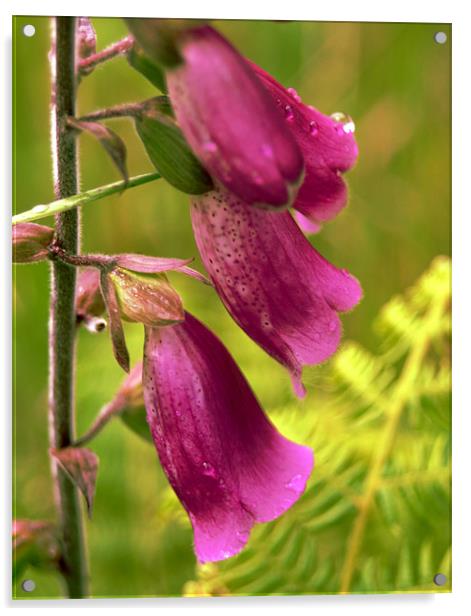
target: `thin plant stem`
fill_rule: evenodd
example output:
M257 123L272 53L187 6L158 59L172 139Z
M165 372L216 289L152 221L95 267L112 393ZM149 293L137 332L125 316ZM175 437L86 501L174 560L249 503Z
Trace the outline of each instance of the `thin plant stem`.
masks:
M91 440L106 426L109 421L119 413L123 406L123 402L121 399L117 398L103 406L90 428L80 437L74 441L73 446L82 446Z
M98 65L103 63L117 56L124 54L134 45L134 38L130 35L112 44L103 50L80 60L78 66L80 72L86 73Z
M47 204L39 204L28 210L12 217L12 224L14 225L19 223L30 222L73 210L80 206L88 204L134 187L140 186L161 178L160 174L154 172L133 177L129 179L127 183L123 181L116 182L89 190L82 193L72 195L65 198L61 198Z
M139 117L143 112L143 103L121 103L123 104L114 105L108 108L100 109L77 118L78 121L94 121L126 117L126 118L133 117Z
M431 341L431 336L424 332L422 339L415 344L406 360L399 378L390 398L389 404L385 406L386 420L383 432L378 444L365 484L365 489L358 506L358 512L347 544L346 555L341 573L340 592L347 593L350 589L357 563L357 558L362 544L368 518L374 503L375 496L380 485L384 467L390 456L396 437L402 413L406 405L409 393L416 379L429 348ZM430 309L427 320L432 324L438 322L446 309L447 298L442 302L435 303Z
M76 276L75 268L58 260L51 263L51 279L49 333L49 444L51 449L60 449L70 446L74 438L74 395L75 339L76 321L74 307ZM54 188L57 199L69 197L77 192L78 178L77 150L74 135L66 126L67 117L75 115L76 76L75 71L75 17L57 17L52 19L52 46L50 55L51 71L51 141L54 175ZM51 455L52 471L62 550L60 569L66 583L68 597L79 598L88 596L88 576L81 505L77 488ZM75 254L79 252L79 210L72 209L57 214L55 220L56 239L65 250Z

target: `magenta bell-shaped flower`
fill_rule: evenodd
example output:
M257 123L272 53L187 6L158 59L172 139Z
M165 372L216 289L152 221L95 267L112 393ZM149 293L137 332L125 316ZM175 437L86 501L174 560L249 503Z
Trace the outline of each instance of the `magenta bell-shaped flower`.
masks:
M249 336L290 371L297 396L304 396L304 389L301 382L302 366L321 363L336 351L341 337L341 323L337 313L352 309L361 300L362 292L359 282L345 270L339 270L322 257L311 245L296 224L289 212L267 212L252 208L224 189L220 189L192 199L192 221L195 238L202 259L220 297L231 316Z
M293 443L282 436L267 418L237 365L219 339L194 317L187 313L183 323L163 328L146 328L143 377L144 397L149 425L162 465L173 488L189 515L194 531L195 551L199 562L216 561L235 555L246 545L253 523L271 521L286 511L302 494L313 466L313 453L309 448Z
M172 104L180 127L192 149L211 175L248 204L279 209L284 209L291 205L303 176L303 158L286 122L280 115L269 94L246 61L224 38L209 26L190 29L181 34L178 43L183 62L167 72L167 83Z
M319 230L321 224L335 217L347 203L347 186L341 175L355 164L358 154L358 149L354 135L354 124L349 117L339 113L327 116L312 107L303 103L294 89L286 89L265 71L253 63L249 64L271 96L278 108L280 116L284 119L301 151L304 159L305 175L293 206L302 216L296 216L297 221L304 230L311 233Z

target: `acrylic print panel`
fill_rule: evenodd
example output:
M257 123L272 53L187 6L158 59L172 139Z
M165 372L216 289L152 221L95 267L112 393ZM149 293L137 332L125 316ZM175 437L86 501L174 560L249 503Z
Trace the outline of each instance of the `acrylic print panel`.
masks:
M27 17L14 18L14 400L14 598L206 596L450 591L450 74L451 28L446 24L347 23L244 21L215 22Z

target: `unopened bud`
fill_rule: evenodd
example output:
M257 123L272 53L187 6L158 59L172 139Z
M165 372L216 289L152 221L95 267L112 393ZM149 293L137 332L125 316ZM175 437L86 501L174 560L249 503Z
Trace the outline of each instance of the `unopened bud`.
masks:
M60 546L54 525L48 522L22 519L24 520L14 520L12 529L14 574L17 576L28 566L56 566L60 556Z
M49 227L33 223L19 223L13 226L12 234L13 252L13 263L31 263L46 260L48 257L48 246L52 241L54 233L53 229Z
M151 161L162 176L171 184L183 192L194 195L206 193L213 188L212 180L207 172L195 156L173 117L169 100L165 95L146 101L142 107L142 111L135 119L137 132L143 143Z
M170 284L165 274L149 275L135 273L117 266L108 276L115 288L117 295L122 317L126 320L134 322L140 322L151 327L170 325L184 320L184 311L180 297Z
M96 53L96 42L97 44L96 34L89 18L85 17L79 17L77 20L77 25L76 46L78 59L84 59ZM93 67L81 71L86 74L90 73L93 69Z

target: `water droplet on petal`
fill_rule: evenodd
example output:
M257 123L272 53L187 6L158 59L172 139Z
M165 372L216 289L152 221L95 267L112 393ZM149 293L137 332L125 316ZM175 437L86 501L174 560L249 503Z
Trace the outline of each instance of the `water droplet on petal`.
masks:
M269 159L273 159L274 154L273 153L273 148L268 144L263 144L261 147L261 151L264 156Z
M341 112L336 112L331 115L331 117L334 121L340 123L336 128L337 133L341 135L343 133L347 134L355 132L355 125L351 117Z
M300 474L296 474L298 475L293 476L289 482L285 484L285 487L298 493L304 488L304 483L305 485L304 477Z
M318 134L319 130L318 125L316 121L311 121L309 125L309 131L312 136L316 136Z
M288 88L288 92L296 102L302 102L302 99L294 88Z
M216 143L212 141L208 141L204 143L203 146L204 151L209 152L207 153L212 153L216 152L218 148Z
M330 117L336 122L343 123L347 121L348 121L348 117L345 113L341 112L334 112Z
M354 133L355 131L355 125L352 119L350 121L345 124L344 123L343 129L345 133Z
M207 462L203 462L202 466L203 468L203 474L207 476L214 477L216 476L216 472L214 468L211 464Z
M319 342L320 340L320 335L317 331L316 333L314 333L313 337L314 341Z
M292 108L290 105L286 105L285 108L285 117L287 121L292 121L294 118L294 113Z
M333 320L329 322L328 328L330 332L334 332L336 330L337 326L337 322L334 320Z

